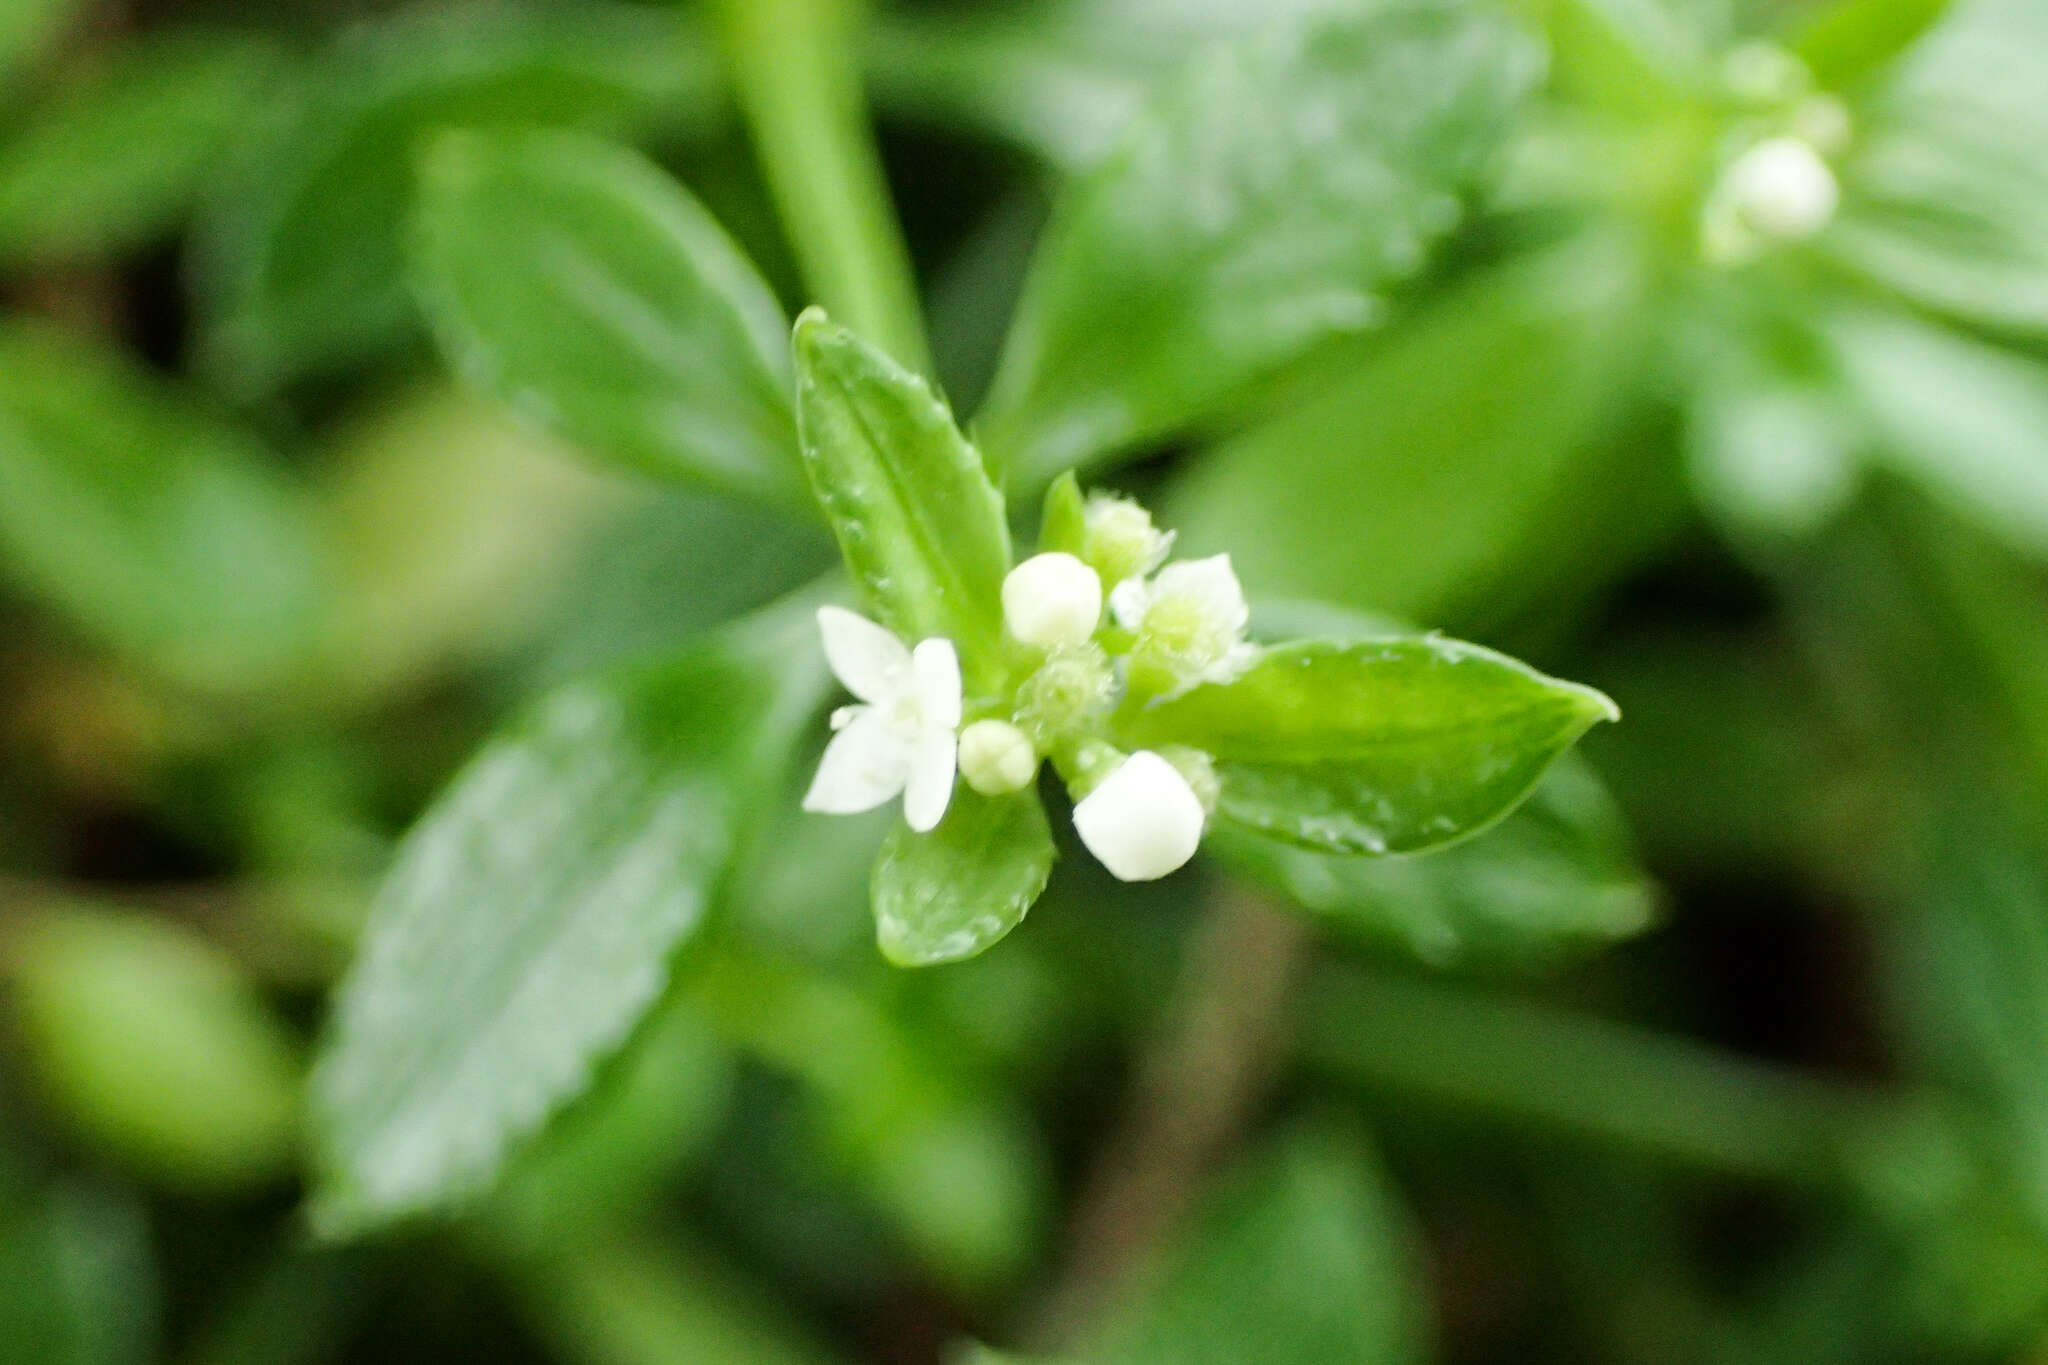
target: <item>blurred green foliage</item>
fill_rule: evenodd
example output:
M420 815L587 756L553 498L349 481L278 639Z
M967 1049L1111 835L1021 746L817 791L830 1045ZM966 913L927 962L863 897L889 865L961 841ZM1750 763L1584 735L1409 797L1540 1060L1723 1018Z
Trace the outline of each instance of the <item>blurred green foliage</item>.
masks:
M1871 1365L2048 1359L2048 11L2036 0L999 0L257 4L250 0L6 0L0 33L0 1360L28 1365L351 1365L355 1362L1610 1362L1615 1365ZM1601 688L1623 710L1499 826L1432 857L1376 859L1230 836L1167 883L1115 885L1057 833L1047 893L995 953L909 973L878 958L862 880L887 826L795 811L827 693L806 608L842 589L800 478L783 321L817 300L909 362L922 345L1023 520L1062 468L1145 494L1189 554L1229 553L1272 634L1362 635L1372 612L1463 635ZM1832 191L1814 223L1741 195L1749 154L1781 138L1807 147ZM953 879L984 847L965 834L939 851ZM990 866L992 900L1045 870Z

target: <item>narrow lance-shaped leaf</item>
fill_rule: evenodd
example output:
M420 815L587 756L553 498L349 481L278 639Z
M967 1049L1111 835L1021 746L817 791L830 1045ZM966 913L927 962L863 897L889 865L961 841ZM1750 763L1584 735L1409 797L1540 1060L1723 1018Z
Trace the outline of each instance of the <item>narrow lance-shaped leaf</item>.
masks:
M639 154L588 135L563 132L447 133L427 155L415 231L414 278L424 311L446 355L468 383L518 408L598 457L678 480L710 484L788 506L801 501L790 398L787 328L781 309L745 257L690 194Z
M589 1084L594 1065L612 1052L662 993L672 955L697 929L765 795L777 789L793 738L823 697L809 602L791 602L727 629L666 661L602 677L562 690L484 749L407 840L373 911L360 957L345 982L311 1089L317 1161L314 1221L338 1236L474 1194L487 1185L513 1147Z
M936 636L955 642L969 689L987 685L1000 656L1001 586L1011 558L1003 500L991 482L978 452L962 437L946 405L925 382L813 308L798 319L795 331L798 430L806 471L867 605L881 623L909 643Z
M899 822L879 852L870 881L879 947L888 960L900 966L921 966L963 959L981 952L1016 928L1044 888L1054 859L1054 847L1045 813L1035 789L987 797L962 784L955 792L942 823L928 834L918 835Z
M1593 723L1618 716L1612 701L1590 688L1559 681L1479 646L1432 636L1354 642L1305 641L1266 649L1240 676L1156 702L1126 720L1124 739L1144 747L1189 744L1214 756L1221 785L1218 818L1261 833L1327 851L1375 854L1409 852L1455 841L1492 823L1517 805L1554 761Z
M1458 197L1541 68L1540 54L1520 32L1492 16L1448 7L1397 10L1349 22L1312 24L1205 51L1138 116L1116 151L1070 189L1046 231L980 428L993 450L1027 487L1075 465L1225 417L1284 367L1331 338L1361 332L1382 319L1385 290L1422 268L1429 247L1462 216Z
M311 509L257 443L180 392L146 376L114 354L41 325L0 326L0 566L92 636L128 658L179 683L220 690L254 688L280 681L310 653L320 621L324 570Z

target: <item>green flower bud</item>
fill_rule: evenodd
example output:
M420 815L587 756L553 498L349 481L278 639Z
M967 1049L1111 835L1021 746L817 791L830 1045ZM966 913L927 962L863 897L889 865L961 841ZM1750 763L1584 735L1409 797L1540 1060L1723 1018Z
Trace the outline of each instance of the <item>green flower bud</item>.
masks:
M971 723L959 734L958 765L962 776L975 791L992 796L1017 791L1030 784L1037 772L1040 757L1027 734L1017 726L1001 720L987 719Z

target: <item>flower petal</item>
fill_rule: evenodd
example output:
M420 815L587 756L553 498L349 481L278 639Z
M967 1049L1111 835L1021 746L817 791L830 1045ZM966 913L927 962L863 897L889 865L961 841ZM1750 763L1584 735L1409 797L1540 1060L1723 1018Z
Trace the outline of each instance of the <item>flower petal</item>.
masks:
M1111 591L1109 599L1111 611L1119 626L1128 631L1137 631L1141 626L1150 601L1151 589L1141 576L1131 576L1117 584Z
M936 637L919 642L912 654L911 665L921 727L941 728L949 733L958 728L962 715L962 678L957 652L949 640Z
M837 606L825 606L818 609L817 618L828 663L840 682L860 700L882 705L903 691L910 678L910 654L901 641L887 629L859 614Z
M926 833L937 826L950 803L956 772L957 739L950 727L943 728L926 728L919 736L911 761L904 802L904 820L917 833Z
M1138 751L1130 756L1074 807L1074 824L1085 846L1114 875L1123 881L1146 881L1163 877L1185 864L1196 853L1206 818L1199 798L1176 767L1152 751Z
M801 801L804 810L832 814L853 814L882 805L903 790L910 775L911 754L885 714L868 707L854 707L850 719L828 744L812 784Z
M1157 595L1183 598L1196 606L1204 617L1219 630L1230 633L1242 633L1249 621L1249 611L1242 588L1235 574L1228 554L1220 554L1203 559L1176 562L1161 570L1154 583L1154 591Z

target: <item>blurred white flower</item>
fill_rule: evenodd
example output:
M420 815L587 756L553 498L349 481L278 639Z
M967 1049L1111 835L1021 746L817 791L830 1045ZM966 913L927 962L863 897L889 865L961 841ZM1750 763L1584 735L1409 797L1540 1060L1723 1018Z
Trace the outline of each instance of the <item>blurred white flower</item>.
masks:
M1082 644L1092 637L1102 613L1102 583L1095 570L1072 554L1053 552L1037 554L1012 568L1002 584L1001 595L1005 623L1011 635L1024 643L1048 649Z
M841 707L831 718L835 732L801 805L809 811L844 815L873 809L902 793L906 823L921 834L937 826L950 801L956 771L957 731L962 716L962 680L954 644L942 638L926 639L910 650L887 629L851 611L829 606L818 609L818 619L828 663L839 680L864 704Z
M1768 238L1786 241L1803 240L1821 231L1833 218L1840 194L1833 171L1811 143L1799 137L1783 136L1761 140L1738 157L1725 174L1722 190L1739 221Z
M1074 807L1074 823L1084 845L1114 876L1127 882L1158 879L1180 868L1195 854L1206 822L1202 802L1181 772L1160 754L1141 750L1129 756Z

